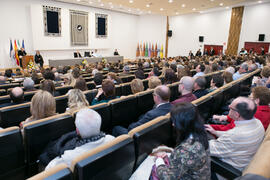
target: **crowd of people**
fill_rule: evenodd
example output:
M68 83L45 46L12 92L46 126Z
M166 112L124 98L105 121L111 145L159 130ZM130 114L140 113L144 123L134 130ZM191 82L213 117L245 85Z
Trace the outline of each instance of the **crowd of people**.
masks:
M0 76L0 83L5 84L10 80L23 75L23 87L15 87L10 92L11 103L2 104L1 107L24 103L24 91L36 91L31 101L31 116L21 123L21 127L30 122L39 120L56 114L56 106L55 97L59 95L55 87L60 86L74 86L68 93L68 106L66 111L72 114L76 113L75 123L76 131L64 135L53 143L49 143L40 157L40 161L47 170L62 162L70 165L72 160L80 154L112 140L117 136L124 134L135 128L160 116L170 113L172 125L177 133L176 146L169 154L162 152L157 153L154 165L156 174L159 179L210 179L211 174L210 167L210 156L215 156L242 171L247 166L263 140L265 132L270 122L270 59L269 55L259 56L252 54L245 54L241 56L200 56L178 57L163 59L158 58L145 60L145 59L125 63L121 62L113 63L103 62L92 64L77 65L73 68L68 66L62 67L53 67L45 69L27 70L21 72L19 68L14 75L11 69ZM132 93L136 94L145 91L143 80L148 78L148 88L153 90L153 100L155 104L153 108L145 114L141 115L137 122L132 123L127 127L115 126L112 130L112 135L107 135L100 130L102 120L100 115L88 106L106 102L122 97L116 96L115 85L122 84L121 77L132 75L131 68L136 68L134 73L135 77L130 83ZM258 68L262 69L260 77L254 77L251 86L251 92L249 97L239 97L233 100L228 107L228 114L212 116L215 119L228 122L226 126L204 124L205 120L201 118L197 109L191 102L212 92L226 84L238 79ZM91 74L98 92L92 102L88 102L83 92L87 90L86 82L82 75L84 73ZM171 92L167 85L179 82L178 90L180 95L176 100L170 102ZM207 82L204 75L222 70L222 74L218 73L212 76L210 86L207 90ZM144 72L144 68L153 68L147 76ZM35 84L40 84L40 90L35 89ZM159 78L164 77L164 84ZM105 76L104 71L108 72Z

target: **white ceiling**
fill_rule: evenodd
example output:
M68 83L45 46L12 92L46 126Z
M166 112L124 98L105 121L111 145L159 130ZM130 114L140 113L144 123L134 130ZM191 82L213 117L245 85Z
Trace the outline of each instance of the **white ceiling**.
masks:
M270 2L270 0L260 0L262 1L256 0L54 0L62 2L82 5L87 6L113 10L114 11L118 11L127 13L140 15L145 14L156 14L168 16L172 16L191 13L204 13L209 11L213 11L225 9L229 9L233 7L244 5L252 5L262 3L266 3Z

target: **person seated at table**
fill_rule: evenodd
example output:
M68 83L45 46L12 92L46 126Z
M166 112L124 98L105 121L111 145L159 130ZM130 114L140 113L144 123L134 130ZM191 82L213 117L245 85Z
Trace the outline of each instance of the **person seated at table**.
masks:
M114 99L119 98L119 97L115 95L115 86L113 82L114 81L108 80L110 79L105 79L102 83L102 88L100 88L99 87L98 92L96 96L93 100L91 104L92 105L103 103L109 102L109 101Z
M114 55L115 56L119 56L118 50L116 49L115 48Z
M74 52L74 58L81 58L82 57L79 51L75 51L77 52Z

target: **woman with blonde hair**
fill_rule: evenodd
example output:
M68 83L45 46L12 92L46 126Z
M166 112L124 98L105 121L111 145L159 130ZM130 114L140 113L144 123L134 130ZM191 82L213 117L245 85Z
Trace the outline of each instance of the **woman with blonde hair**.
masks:
M85 96L81 90L77 89L73 89L69 90L67 94L68 96L68 107L66 111L69 112L73 113L75 111L89 106L89 104Z
M162 85L162 83L160 79L156 76L152 76L149 78L148 85L149 89L153 89L158 86L161 85Z
M56 102L53 96L48 91L40 90L33 96L33 97L31 101L30 110L32 116L28 118L24 121L21 124L21 126L33 121L39 120L45 118L52 116L56 114Z
M144 87L143 83L141 79L133 79L130 85L131 86L131 90L133 94L137 94L136 93L144 91Z

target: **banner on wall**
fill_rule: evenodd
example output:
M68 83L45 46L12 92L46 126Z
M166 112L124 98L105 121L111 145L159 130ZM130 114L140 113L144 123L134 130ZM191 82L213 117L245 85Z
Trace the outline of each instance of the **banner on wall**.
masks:
M71 45L88 45L88 13L86 12L70 10L71 28Z

